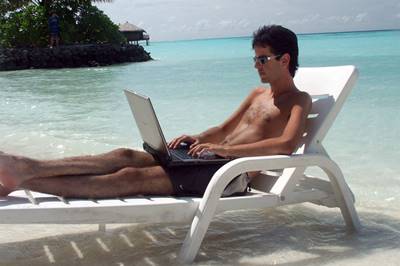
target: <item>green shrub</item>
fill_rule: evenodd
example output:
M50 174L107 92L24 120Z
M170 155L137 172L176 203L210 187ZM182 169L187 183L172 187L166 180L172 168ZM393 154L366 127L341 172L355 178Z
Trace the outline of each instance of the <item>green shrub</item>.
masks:
M125 37L120 33L117 25L113 24L111 20L100 10L94 6L88 6L86 9L82 10L77 26L78 34L79 38L79 42L86 43L119 43L126 42Z
M21 47L30 46L35 47L42 46L46 43L48 38L47 27L47 19L41 6L29 5L24 8L10 13L8 17L2 19L0 29L0 45L7 47Z
M20 8L6 12L3 11L0 18L0 46L7 47L43 47L49 44L49 38L48 19L50 9L55 11L59 16L61 32L61 44L67 44L106 43L125 43L126 39L119 31L117 26L100 10L96 7L91 5L90 1L81 1L83 2L64 0L52 1L52 6L40 5L31 3L24 5Z

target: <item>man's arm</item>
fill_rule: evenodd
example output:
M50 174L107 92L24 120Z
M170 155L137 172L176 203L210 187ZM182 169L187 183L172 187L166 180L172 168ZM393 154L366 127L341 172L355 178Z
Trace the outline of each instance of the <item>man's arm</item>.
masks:
M290 111L290 117L284 129L282 134L278 137L266 139L254 143L234 145L220 145L207 143L199 145L197 152L210 151L224 157L235 157L256 156L269 155L286 154L288 155L294 152L298 145L304 131L307 117L311 109L312 102L310 97L307 93L302 93Z
M183 135L179 137L172 140L169 145L169 148L176 148L183 142L188 142L192 143L192 147L201 143L219 143L223 141L227 135L231 133L238 124L245 113L251 104L254 98L266 90L262 88L257 88L253 90L241 104L237 110L225 121L219 126L212 127L201 133L196 135Z

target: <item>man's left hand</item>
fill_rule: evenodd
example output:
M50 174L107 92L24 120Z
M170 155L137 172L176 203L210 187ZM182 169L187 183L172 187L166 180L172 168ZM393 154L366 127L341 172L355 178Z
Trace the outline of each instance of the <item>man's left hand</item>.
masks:
M226 146L218 144L206 143L202 143L204 144L200 144L196 145L189 150L188 154L195 157L200 157L202 153L207 152L211 152L222 157L228 157Z

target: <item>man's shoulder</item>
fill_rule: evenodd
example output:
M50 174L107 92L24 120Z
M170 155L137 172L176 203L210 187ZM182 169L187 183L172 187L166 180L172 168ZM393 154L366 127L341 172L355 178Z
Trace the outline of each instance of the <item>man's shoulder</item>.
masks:
M311 100L311 96L305 91L300 91L299 89L298 94L299 96L298 97L304 100Z
M312 98L311 97L307 92L298 90L300 91L295 92L293 99L294 99L294 103L298 105L305 106L311 106L312 102Z
M302 101L306 101L311 100L311 96L305 91L298 90L291 92L291 98L294 99Z
M262 87L257 87L253 89L252 89L248 95L246 99L248 101L252 101L262 94L266 92L267 89Z
M253 89L251 93L252 94L261 94L267 91L267 88L261 87L257 87Z

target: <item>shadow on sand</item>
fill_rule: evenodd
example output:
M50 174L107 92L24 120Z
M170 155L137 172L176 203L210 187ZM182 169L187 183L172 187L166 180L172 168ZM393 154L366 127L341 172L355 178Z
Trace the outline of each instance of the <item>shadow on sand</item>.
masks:
M369 260L366 256L382 251L400 249L400 219L394 217L373 212L360 212L363 229L359 234L351 234L347 232L340 215L337 210L317 211L310 207L302 205L269 210L257 210L229 212L217 216L213 221L199 252L194 265L283 265L287 266L304 265L319 265L332 263L347 264L346 259ZM188 229L187 225L166 224L154 225L132 225L119 227L102 232L98 231L75 234L66 234L18 242L0 243L0 265L120 265L177 265L176 257ZM56 233L58 225L53 225Z

